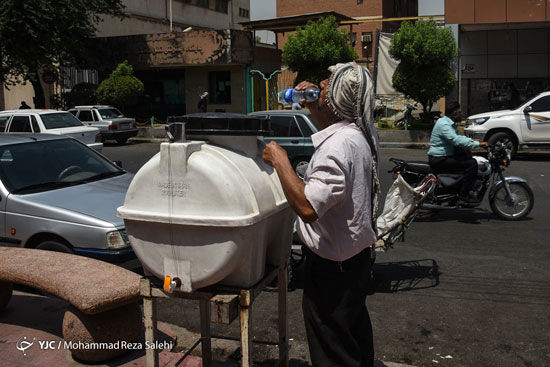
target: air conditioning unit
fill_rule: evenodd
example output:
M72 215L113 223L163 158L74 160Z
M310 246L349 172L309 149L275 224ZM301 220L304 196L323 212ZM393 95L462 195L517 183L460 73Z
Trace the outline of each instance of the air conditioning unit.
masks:
M361 41L364 43L372 43L372 33L366 33L361 36Z

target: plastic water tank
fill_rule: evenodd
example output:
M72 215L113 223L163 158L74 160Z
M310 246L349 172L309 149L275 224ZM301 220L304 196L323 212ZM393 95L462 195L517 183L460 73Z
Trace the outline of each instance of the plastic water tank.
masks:
M251 287L263 277L266 264L279 265L289 256L294 215L287 202L275 170L264 163L261 157L265 145L262 137L268 130L268 120L235 114L205 113L171 118L184 123L184 138L160 145L160 152L152 158L138 171L129 187L123 206L118 208L118 215L123 218L131 245L146 271L161 279L167 276L177 280L181 290L188 292L213 284L220 284L241 287Z

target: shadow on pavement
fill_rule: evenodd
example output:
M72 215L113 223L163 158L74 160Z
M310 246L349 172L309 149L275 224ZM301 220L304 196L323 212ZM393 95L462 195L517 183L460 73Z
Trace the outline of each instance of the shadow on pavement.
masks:
M403 291L408 291L435 287L439 285L439 275L440 277L439 267L436 261L432 259L422 259L398 262L375 263L374 268L375 291L379 293L393 293Z

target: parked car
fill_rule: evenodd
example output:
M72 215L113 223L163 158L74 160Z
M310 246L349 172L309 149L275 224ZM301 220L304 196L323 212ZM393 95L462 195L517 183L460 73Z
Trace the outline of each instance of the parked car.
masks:
M125 144L128 139L137 135L138 131L136 124L135 119L126 117L117 109L111 106L101 105L96 106L77 106L69 110L69 112L76 116L80 121L87 125L99 128L102 135L102 141L109 140L110 139L115 140L120 144Z
M285 149L296 173L299 177L303 178L311 157L315 150L310 136L318 131L317 127L313 122L310 112L307 110L272 110L268 111L260 111L249 113L249 115L267 118L270 120L271 129L274 134L272 137L264 137L265 142L275 141Z
M23 109L25 110L8 110L0 112L0 132L4 132L17 133L21 132L36 133L44 133L70 136L98 151L102 151L103 145L101 141L101 136L97 128L85 126L71 114L64 111Z
M127 190L133 176L120 168L100 154L74 139L69 137L45 134L12 134L0 133L0 245L42 249L82 255L114 263L130 269L137 269L140 265L128 241L123 220L116 215L116 209L123 204Z
M489 145L493 146L498 142L504 143L513 154L517 153L518 148L529 148L550 147L550 92L544 92L522 104L517 109L490 112L473 115L468 117L464 131L465 135L472 138L487 141Z

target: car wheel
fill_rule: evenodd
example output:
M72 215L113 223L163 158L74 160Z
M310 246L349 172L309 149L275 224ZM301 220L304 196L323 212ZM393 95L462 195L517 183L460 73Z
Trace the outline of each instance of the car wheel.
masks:
M297 158L294 162L293 167L297 176L303 180L305 176L305 173L309 163L309 159L307 158Z
M509 133L505 132L498 132L494 134L489 137L488 141L488 145L492 147L493 147L498 143L500 143L504 145L509 152L513 155L517 152L517 144L514 139Z
M35 248L37 249L44 250L73 254L73 251L66 245L60 242L52 240L47 240L38 244Z
M126 143L127 142L127 138L117 138L116 140L118 144L122 144L121 145Z

